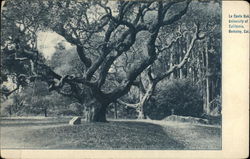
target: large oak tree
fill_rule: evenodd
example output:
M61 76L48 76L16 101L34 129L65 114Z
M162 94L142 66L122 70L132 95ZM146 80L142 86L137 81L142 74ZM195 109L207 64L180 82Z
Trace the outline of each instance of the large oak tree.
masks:
M130 88L137 80L139 75L146 69L156 61L157 55L156 47L160 34L161 28L166 27L181 19L186 14L191 0L167 1L78 1L28 1L30 0L20 1L16 0L6 2L6 10L2 12L2 39L1 43L2 47L2 54L5 59L2 66L5 71L1 74L14 74L17 80L16 81L17 88L35 80L41 80L47 82L50 91L56 91L62 94L78 99L78 101L86 106L88 111L87 120L92 121L101 122L106 121L106 112L107 106L129 92ZM78 55L83 65L83 75L78 75L68 74L63 76L54 71L47 65L45 60L37 49L36 43L38 31L52 31L62 36L70 43L75 46ZM115 63L117 59L126 53L133 54L133 46L138 42L143 55L139 58L134 60L133 64L117 85L109 88L104 87L109 82L109 77L112 73L111 69ZM142 43L140 36L145 36ZM5 93L7 97L12 91ZM4 65L10 61L11 65ZM171 69L174 69L179 66L175 66Z

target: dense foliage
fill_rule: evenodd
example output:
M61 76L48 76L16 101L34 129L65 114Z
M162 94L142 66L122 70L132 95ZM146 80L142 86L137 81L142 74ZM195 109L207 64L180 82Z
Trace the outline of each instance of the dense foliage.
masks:
M202 101L202 97L197 86L192 84L193 83L189 80L185 79L179 79L175 80L170 80L167 82L161 83L156 92L149 103L146 107L146 112L148 116L152 119L162 119L169 115L175 115L190 116L199 117L201 116L203 112Z

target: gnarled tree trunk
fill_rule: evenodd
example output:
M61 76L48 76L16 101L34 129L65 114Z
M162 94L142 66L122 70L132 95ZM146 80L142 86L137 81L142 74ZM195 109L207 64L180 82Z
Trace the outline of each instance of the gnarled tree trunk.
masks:
M107 104L103 102L98 102L96 99L93 103L93 101L87 104L86 115L86 121L89 122L107 122L106 117L106 111L108 104Z
M91 106L88 110L87 112L86 121L91 122L107 122L106 117L106 107L102 106L102 107Z

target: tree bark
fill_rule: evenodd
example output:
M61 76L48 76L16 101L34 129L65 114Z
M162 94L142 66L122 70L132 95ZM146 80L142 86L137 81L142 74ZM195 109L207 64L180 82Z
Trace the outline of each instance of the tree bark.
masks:
M144 100L144 95L143 94L147 92L144 92L144 88L143 84L141 80L141 76L139 76L140 78L139 93L140 105L137 110L138 114L137 119L146 119L145 113L144 110L145 100L144 102L145 98Z
M44 111L44 116L47 117L47 108L45 108Z
M210 113L210 97L209 84L209 77L207 77L206 80L206 114L209 115Z
M92 102L88 104L86 114L86 121L89 122L107 122L106 117L106 111L108 104L106 104L98 102Z
M205 51L206 61L206 110L205 110L207 115L211 114L210 113L210 93L209 86L210 86L209 84L210 82L208 74L209 74L209 62L208 64L209 60L208 50L207 41L206 43Z
M9 113L10 118L12 115L12 113L11 106L8 111Z
M147 118L145 112L145 108L146 104L150 99L153 94L155 88L157 83L153 83L155 82L151 83L150 83L148 88L144 96L141 97L140 101L141 101L139 106L138 113L139 113L137 119L145 119Z
M173 59L173 54L171 54L170 57L170 68L172 68L174 64ZM171 73L170 75L170 79L173 80L174 78L174 73Z
M114 118L117 119L118 119L117 106L116 102L115 104L114 102Z
M137 112L139 113L137 119L146 119L146 116L143 108L144 108L143 104L140 108L140 111Z

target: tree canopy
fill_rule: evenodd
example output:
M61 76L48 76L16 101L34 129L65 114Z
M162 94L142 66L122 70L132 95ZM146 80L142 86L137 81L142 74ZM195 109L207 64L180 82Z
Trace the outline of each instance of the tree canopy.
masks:
M60 1L26 0L24 1L16 0L6 2L6 10L2 12L1 46L3 61L2 65L1 82L6 81L8 77L12 76L16 84L16 90L34 81L39 80L47 82L49 91L56 91L61 94L76 99L85 106L89 113L88 118L89 121L106 121L106 110L109 104L115 102L123 96L129 93L131 87L138 84L140 76L147 71L149 80L153 79L157 83L185 65L194 50L199 48L194 46L198 40L202 40L210 34L216 33L210 29L214 29L218 23L213 14L219 14L214 10L210 12L213 7L217 6L218 2L191 2L191 0L165 1L76 1L64 0ZM56 52L53 56L54 62L50 63L37 48L37 36L39 32L44 32L47 31L54 32L61 36L76 49L72 51L79 56L77 58L64 50L62 45L59 45ZM165 64L160 60L165 59L173 61L172 52L176 52L177 46L186 46L182 49L183 54L178 62L172 62ZM55 63L60 60L60 56L66 56L75 60L65 61L64 69L61 62ZM168 69L164 73L156 75L159 67ZM182 37L184 45L175 44ZM206 19L196 14L203 11L202 15L207 15ZM13 91L3 92L6 96L10 95ZM208 8L203 13L204 5ZM190 17L194 17L190 22Z

